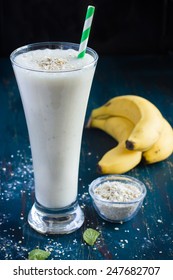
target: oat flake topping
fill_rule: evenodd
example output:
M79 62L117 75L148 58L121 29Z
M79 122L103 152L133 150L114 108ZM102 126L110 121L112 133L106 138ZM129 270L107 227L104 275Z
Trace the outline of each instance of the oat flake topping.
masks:
M67 59L63 58L57 58L45 57L44 59L40 60L37 61L39 67L44 70L61 70L63 69L65 64L68 62Z

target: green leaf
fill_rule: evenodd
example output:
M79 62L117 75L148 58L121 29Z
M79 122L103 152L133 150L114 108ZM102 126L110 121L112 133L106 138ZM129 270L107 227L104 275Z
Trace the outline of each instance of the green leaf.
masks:
M100 234L99 232L91 228L89 228L85 230L83 234L83 238L86 243L92 246L96 241L98 237Z
M32 250L30 253L29 251L28 258L30 260L44 260L48 258L51 253L47 251L39 249L36 249Z

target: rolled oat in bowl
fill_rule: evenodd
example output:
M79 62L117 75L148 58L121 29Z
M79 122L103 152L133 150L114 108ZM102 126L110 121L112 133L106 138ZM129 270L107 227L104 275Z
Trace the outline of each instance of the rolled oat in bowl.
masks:
M146 188L142 182L134 178L129 176L117 175L109 175L98 178L92 182L89 188L89 192L93 200L93 204L98 214L104 219L111 222L119 222L128 221L136 215L140 208L142 204L144 198L146 194Z

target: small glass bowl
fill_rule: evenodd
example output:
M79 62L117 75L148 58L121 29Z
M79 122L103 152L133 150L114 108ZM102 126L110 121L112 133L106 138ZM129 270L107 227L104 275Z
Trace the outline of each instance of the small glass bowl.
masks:
M98 178L93 181L92 182L89 187L89 193L92 199L92 200L94 207L101 218L110 222L117 223L125 222L130 220L131 219L137 214L141 207L144 199L146 195L146 188L144 184L140 181L130 176L124 175L106 175L108 176L103 176ZM116 202L104 199L99 196L95 193L96 188L105 183L106 182L111 182L120 183L121 185L130 186L135 186L141 193L138 197L132 200L126 202L122 202L120 201Z

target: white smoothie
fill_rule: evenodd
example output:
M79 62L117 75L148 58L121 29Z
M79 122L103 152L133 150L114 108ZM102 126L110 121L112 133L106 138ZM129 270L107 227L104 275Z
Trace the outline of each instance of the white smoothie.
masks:
M35 193L37 201L43 206L49 208L59 208L68 206L76 200L77 196L79 159L83 126L87 103L94 73L95 67L94 58L87 53L83 59L77 59L77 51L71 49L67 50L51 49L29 51L16 57L13 65L21 96L25 112L31 146L33 161L35 181Z

